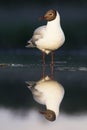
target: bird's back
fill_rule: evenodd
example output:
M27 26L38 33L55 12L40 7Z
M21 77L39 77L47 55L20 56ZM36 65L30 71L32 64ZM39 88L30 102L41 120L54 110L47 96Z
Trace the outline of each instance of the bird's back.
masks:
M35 88L36 89L41 93L39 100L37 97L36 100L36 101L42 104L46 105L46 108L52 110L56 113L57 116L59 112L59 107L64 95L64 89L61 84L60 84L56 81L48 80L50 81L47 81L37 85Z
M36 85L35 89L36 89L43 94L41 95L44 96L47 100L48 98L51 99L54 98L52 99L58 98L56 99L62 98L64 94L64 90L62 86L60 86L62 85L55 81L46 81L48 82L44 82L40 84Z
M46 30L46 26L44 25L45 26L41 26L36 29L35 30L32 37L32 41L35 42L39 39L44 37L45 32Z

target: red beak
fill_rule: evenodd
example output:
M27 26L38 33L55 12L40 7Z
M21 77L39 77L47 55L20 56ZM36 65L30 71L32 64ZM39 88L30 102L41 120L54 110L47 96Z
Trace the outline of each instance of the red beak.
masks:
M39 17L39 20L44 20L44 16L40 16L42 17Z
M40 115L41 114L45 114L45 111L43 111L39 110Z

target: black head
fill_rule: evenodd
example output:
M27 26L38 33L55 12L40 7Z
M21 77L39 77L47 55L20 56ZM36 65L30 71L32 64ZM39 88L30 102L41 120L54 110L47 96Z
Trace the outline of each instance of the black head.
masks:
M48 109L45 111L40 111L40 113L44 115L47 120L51 121L55 121L56 120L56 116L54 111Z
M51 21L55 19L57 15L57 11L52 9L50 10L48 10L43 17L40 18L46 20L48 21Z

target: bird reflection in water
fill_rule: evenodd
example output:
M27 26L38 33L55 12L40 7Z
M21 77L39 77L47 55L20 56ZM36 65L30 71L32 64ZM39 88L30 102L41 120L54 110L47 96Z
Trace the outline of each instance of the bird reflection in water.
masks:
M46 106L45 110L42 111L41 109L40 113L43 115L44 115L45 118L50 121L54 121L56 120L58 115L59 115L59 110L60 104L63 98L64 94L64 89L62 85L55 80L52 79L48 76L46 76L40 80L36 82L32 82L30 81L26 82L27 84L27 86L32 93L33 97L35 101Z

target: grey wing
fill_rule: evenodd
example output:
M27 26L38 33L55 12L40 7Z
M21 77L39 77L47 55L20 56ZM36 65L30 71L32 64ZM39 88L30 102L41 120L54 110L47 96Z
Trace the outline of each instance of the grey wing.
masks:
M35 30L33 35L32 38L32 42L34 42L41 38L43 38L44 34L45 34L46 26L43 26L39 27Z
M44 25L45 26L41 26L36 29L35 30L32 37L28 42L29 44L25 47L30 47L30 48L38 46L34 43L38 40L38 39L43 38L44 35L46 30L46 26Z
M34 35L43 35L44 34L46 29L46 25L42 26L41 26L36 29L35 28Z
M34 95L36 97L40 97L42 94L42 92L39 92L38 89L35 88L36 84L37 86L36 82L32 81L26 81L27 86L31 91Z

